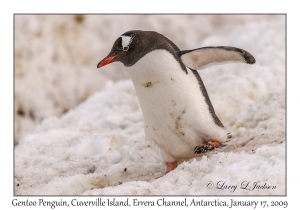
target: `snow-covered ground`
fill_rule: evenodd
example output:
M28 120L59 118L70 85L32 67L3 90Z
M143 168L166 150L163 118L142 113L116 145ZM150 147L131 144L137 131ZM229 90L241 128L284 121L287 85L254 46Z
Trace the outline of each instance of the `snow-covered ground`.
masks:
M265 16L261 15L249 16L171 15L125 16L67 16L28 16L16 17L16 51L15 69L16 133L15 162L15 195L217 195L285 195L285 162L286 158L285 129L285 16ZM235 46L249 51L256 59L256 65L230 64L211 67L199 72L204 82L217 114L225 126L232 130L233 137L228 146L211 152L204 157L191 159L179 165L175 170L160 178L155 179L164 174L165 165L152 149L149 142L145 141L143 118L133 86L121 64L113 63L97 71L96 65L110 50L115 39L124 32L134 29L154 30L167 36L183 50L207 46ZM248 189L256 182L260 185L276 186L276 189L260 189L248 190L239 188L249 182ZM237 186L236 190L220 189L222 187Z

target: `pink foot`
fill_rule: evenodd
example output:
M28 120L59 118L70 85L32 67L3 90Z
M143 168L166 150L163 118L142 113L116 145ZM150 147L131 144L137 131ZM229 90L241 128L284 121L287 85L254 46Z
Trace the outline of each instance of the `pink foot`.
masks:
M171 171L175 169L177 166L177 162L175 161L173 162L168 162L167 165L166 174Z

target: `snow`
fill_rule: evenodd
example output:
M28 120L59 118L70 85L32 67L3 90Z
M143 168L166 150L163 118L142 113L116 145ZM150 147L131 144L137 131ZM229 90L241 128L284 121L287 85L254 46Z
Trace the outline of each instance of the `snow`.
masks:
M75 16L28 16L16 17L16 86L15 90L16 110L15 183L15 195L281 195L285 194L286 167L285 90L285 17L281 15L230 16L164 15L151 15L85 16L80 24L73 20ZM122 65L114 63L97 70L95 65L109 53L115 39L125 32L133 29L154 30L167 36L183 50L207 46L232 46L248 50L256 59L256 65L230 64L215 66L199 71L216 112L225 126L232 131L233 137L226 147L220 148L200 158L194 158L182 163L173 171L164 176L165 166L161 159L152 149L149 142L145 141L143 117L134 88ZM252 187L255 182L277 187L274 189L262 189L248 190L240 188L241 184L249 182ZM228 189L216 189L223 184L227 186L237 186L236 190ZM212 182L214 186L211 190L206 186ZM20 106L24 114L20 113Z

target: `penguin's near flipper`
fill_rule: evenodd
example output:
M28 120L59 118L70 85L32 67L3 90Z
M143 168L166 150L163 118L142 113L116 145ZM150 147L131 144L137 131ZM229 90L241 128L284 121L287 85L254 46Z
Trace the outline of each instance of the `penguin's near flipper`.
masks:
M242 49L237 48L233 47L223 46L220 46L216 47L205 47L192 50L178 51L177 53L178 55L181 59L184 64L184 65L193 70L200 70L206 68L211 65L228 63L241 62L249 64L253 64L256 62L254 57L248 52Z

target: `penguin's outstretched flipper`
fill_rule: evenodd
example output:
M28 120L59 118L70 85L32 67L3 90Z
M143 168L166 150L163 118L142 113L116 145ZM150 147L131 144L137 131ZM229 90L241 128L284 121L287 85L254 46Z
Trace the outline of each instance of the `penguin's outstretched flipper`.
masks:
M193 70L200 70L214 64L219 64L239 62L243 62L249 64L253 64L256 62L254 57L248 52L242 49L237 48L233 47L223 46L219 46L217 47L205 47L192 50L178 51L177 54L181 59L184 64L184 65Z

